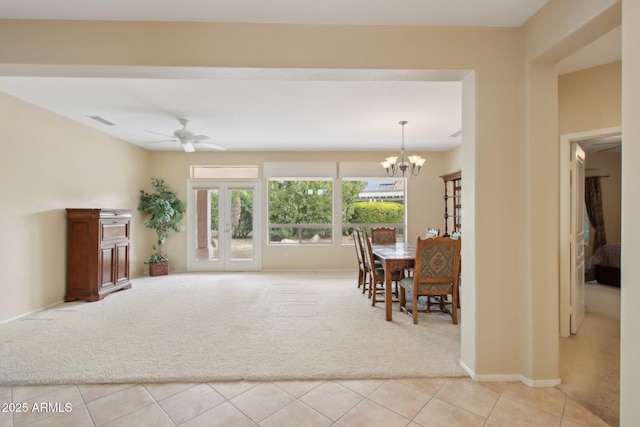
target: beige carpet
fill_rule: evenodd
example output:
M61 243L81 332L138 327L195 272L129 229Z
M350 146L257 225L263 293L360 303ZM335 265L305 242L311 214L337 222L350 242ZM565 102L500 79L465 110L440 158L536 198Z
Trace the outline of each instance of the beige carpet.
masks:
M613 426L619 425L620 354L620 289L608 286L595 284L586 284L586 316L577 334L560 340L560 367L562 382L559 388L565 393Z
M75 383L183 382L248 380L338 379L467 376L460 366L460 325L453 325L448 314L421 315L419 326L413 325L410 316L394 310L394 322L384 321L384 304L371 307L370 301L357 290L355 272L299 272L295 273L248 273L184 274L134 280L132 289L114 293L101 301L92 303L77 302L64 304L0 326L0 385Z

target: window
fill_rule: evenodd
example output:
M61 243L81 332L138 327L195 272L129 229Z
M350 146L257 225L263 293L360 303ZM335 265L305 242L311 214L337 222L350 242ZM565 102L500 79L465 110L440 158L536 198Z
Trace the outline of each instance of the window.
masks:
M405 230L405 180L402 178L390 179L374 178L370 179L342 179L342 243L351 243L351 234L354 228L362 228L368 231L373 226L395 227L398 239L402 242Z
M244 166L230 166L208 165L203 165L199 166L195 165L191 167L191 179L229 179L250 178L254 179L258 178L258 166L254 165Z
M333 222L333 180L329 179L303 180L302 179L269 179L269 244L325 244L333 242L332 232Z

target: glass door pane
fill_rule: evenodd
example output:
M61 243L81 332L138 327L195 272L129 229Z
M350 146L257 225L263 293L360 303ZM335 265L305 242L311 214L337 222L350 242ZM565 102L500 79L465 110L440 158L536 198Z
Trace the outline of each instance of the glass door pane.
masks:
M195 197L195 257L197 261L215 260L219 258L219 254L218 239L219 235L218 230L218 209L219 189L194 189Z
M231 243L230 247L231 249L230 260L252 260L254 256L253 222L254 224L253 212L254 190L250 189L229 189L230 207L229 217L230 219Z

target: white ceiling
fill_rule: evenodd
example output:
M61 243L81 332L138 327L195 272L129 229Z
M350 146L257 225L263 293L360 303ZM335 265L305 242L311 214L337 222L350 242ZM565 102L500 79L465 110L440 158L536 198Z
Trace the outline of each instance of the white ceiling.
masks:
M406 120L405 141L408 150L444 151L460 143L461 136L451 136L461 129L461 72L437 72L398 70L292 70L224 69L196 70L181 68L143 70L129 67L70 70L64 67L25 67L0 64L0 91L4 92L116 137L152 150L182 150L179 143L154 143L179 128L178 118L189 118L189 130L209 136L212 143L236 150L353 150L386 151L399 148L401 136L400 120ZM0 19L140 20L375 25L425 25L520 26L548 0L394 0L329 0L310 2L295 0L181 0L113 0L106 2L79 0L32 0L28 1L0 0ZM585 64L585 58L592 62L593 54L588 53L561 68L564 73L599 64ZM110 127L89 117L97 116L115 124Z

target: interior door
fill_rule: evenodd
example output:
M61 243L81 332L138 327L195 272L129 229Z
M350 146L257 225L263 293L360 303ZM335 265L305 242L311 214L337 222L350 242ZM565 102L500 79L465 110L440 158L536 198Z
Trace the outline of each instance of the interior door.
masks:
M260 270L259 193L259 182L255 180L247 181L203 180L190 180L188 186L188 244L187 263L188 271L256 271Z
M570 255L571 259L570 280L570 330L572 334L577 333L585 315L585 269L584 240L585 232L584 228L585 170L585 153L576 142L571 142L571 173L570 234Z

